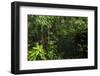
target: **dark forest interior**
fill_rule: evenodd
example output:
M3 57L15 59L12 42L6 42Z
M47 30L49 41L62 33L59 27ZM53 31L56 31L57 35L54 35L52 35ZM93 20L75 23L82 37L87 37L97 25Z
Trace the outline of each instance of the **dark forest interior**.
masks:
M88 30L88 18L86 17L79 17L63 16L50 16L34 15L29 15L27 16L28 18L28 61L39 60L48 60L65 59L73 59L88 58L88 45L87 41L88 35L87 36Z

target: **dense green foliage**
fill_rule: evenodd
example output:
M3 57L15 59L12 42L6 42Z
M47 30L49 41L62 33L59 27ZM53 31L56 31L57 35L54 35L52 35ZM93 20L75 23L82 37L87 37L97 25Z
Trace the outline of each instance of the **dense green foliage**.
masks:
M87 27L88 21L87 17L73 17L57 16L40 16L32 15L28 15L28 60L32 61L33 60L45 60L62 59L66 59L83 58L87 58L88 53L87 50Z

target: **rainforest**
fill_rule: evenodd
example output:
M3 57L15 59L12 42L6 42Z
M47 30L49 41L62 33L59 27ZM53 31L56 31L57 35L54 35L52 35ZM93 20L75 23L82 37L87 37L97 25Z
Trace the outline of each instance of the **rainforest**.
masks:
M28 61L41 60L49 60L66 59L75 59L88 58L88 17L66 16L58 16L42 15L29 15L27 16L28 26L28 46L27 59Z

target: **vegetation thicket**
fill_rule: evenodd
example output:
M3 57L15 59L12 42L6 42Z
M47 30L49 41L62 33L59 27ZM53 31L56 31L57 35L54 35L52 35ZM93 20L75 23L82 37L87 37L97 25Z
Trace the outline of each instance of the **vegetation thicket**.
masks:
M87 58L88 56L88 50L87 46L89 45L87 43L87 39L88 35L87 37L88 30L87 25L88 25L87 21L88 23L88 18L86 17L79 17L63 16L44 16L40 15L42 16L34 15L28 15L28 59L29 61L38 60L51 60L62 59L66 59Z

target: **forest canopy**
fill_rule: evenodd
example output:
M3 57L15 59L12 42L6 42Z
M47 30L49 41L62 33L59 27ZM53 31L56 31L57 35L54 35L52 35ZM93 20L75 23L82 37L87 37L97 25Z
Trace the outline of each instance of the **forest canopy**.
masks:
M88 35L87 37L88 31L88 17L82 17L60 16L55 16L33 15L28 15L28 61L39 60L48 60L65 59L74 59L87 58L88 56L88 47L87 49L88 45L87 41Z

